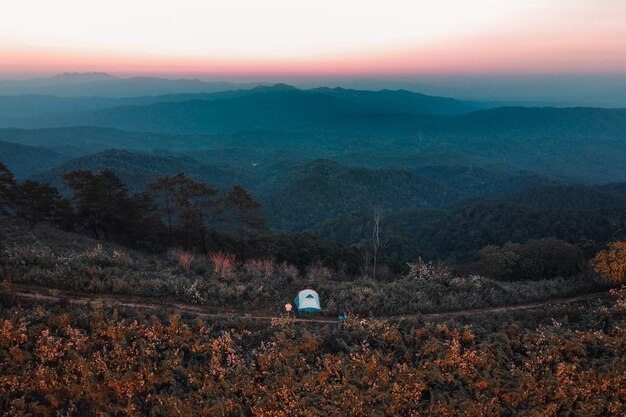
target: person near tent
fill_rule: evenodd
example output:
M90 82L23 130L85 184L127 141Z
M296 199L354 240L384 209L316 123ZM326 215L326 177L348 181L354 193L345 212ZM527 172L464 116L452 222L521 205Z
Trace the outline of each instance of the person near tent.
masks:
M285 307L285 310L288 315L291 313L293 307L291 303L286 303L284 307Z

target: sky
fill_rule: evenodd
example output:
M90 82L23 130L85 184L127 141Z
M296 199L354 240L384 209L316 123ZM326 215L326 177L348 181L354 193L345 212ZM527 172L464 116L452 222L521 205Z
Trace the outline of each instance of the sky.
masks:
M69 71L103 71L122 76L151 75L230 79L299 78L384 78L405 79L413 77L552 76L556 74L597 76L626 74L626 0L463 0L413 1L318 0L312 1L276 0L205 0L201 1L109 0L105 2L91 2L83 0L22 0L4 2L0 16L0 77L5 78L23 78Z
M626 0L384 0L324 0L306 1L284 0L109 0L105 2L91 2L83 0L21 0L3 2L0 15L0 79L25 79L67 72L104 72L123 77L141 75L241 82L288 82L299 86L334 85L369 88L405 88L427 93L473 99L524 102L626 106Z

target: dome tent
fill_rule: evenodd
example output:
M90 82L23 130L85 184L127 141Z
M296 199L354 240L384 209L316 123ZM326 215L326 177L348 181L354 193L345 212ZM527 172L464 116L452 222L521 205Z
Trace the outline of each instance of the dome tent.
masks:
M299 312L316 312L321 311L321 306L318 293L313 290L309 289L301 290L296 297L294 302Z

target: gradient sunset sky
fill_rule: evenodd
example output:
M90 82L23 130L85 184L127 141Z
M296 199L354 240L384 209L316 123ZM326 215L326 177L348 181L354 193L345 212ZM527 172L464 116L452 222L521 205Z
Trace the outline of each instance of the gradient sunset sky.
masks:
M626 74L626 0L481 0L417 1L387 0L383 1L329 0L304 1L263 0L176 1L116 0L93 2L82 0L61 0L49 1L21 0L4 3L0 15L0 74L5 78L22 78L68 71L104 71L120 75L159 75L219 78L240 77L261 78L271 76L333 76L368 77L431 74Z

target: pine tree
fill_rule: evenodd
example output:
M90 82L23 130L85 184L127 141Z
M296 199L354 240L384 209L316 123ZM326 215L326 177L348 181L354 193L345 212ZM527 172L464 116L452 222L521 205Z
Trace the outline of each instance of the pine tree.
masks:
M188 246L190 246L189 241L190 229L197 229L204 253L207 254L206 233L206 227L205 223L207 218L214 211L215 203L213 197L217 194L217 190L203 183L197 182L188 178L183 175L179 182L174 201L180 213L180 221L182 224Z
M46 220L52 222L58 205L61 199L61 197L57 189L48 183L40 183L29 180L26 180L17 188L16 209L18 216L25 218L32 226Z
M0 213L9 214L9 209L14 208L15 204L16 196L16 182L13 174L5 164L0 161Z
M76 170L62 176L73 191L73 202L76 207L78 219L84 227L91 231L94 238L99 239L102 233L107 238L113 235L124 234L130 226L128 216L132 203L127 194L127 189L123 182L110 170L106 169L99 174L94 174L90 171Z
M176 189L182 178L184 178L184 174L182 172L173 177L166 176L164 177L157 175L154 181L148 184L148 189L154 196L159 209L166 219L168 230L170 246L173 244L173 226L175 219L175 214L176 210L175 203L175 199Z
M165 218L168 226L170 245L174 242L174 225L177 224L183 232L185 242L187 247L191 246L190 238L192 230L197 230L204 252L207 252L206 237L206 221L214 209L215 203L213 198L218 192L212 187L186 177L182 172L172 177L166 177L157 176L155 180L149 184L149 190L155 197L160 211Z
M255 231L259 232L267 230L265 220L259 213L261 206L259 202L255 201L249 193L244 188L239 185L235 185L228 194L223 203L230 226L239 236L240 258L244 259L244 238L249 236Z

